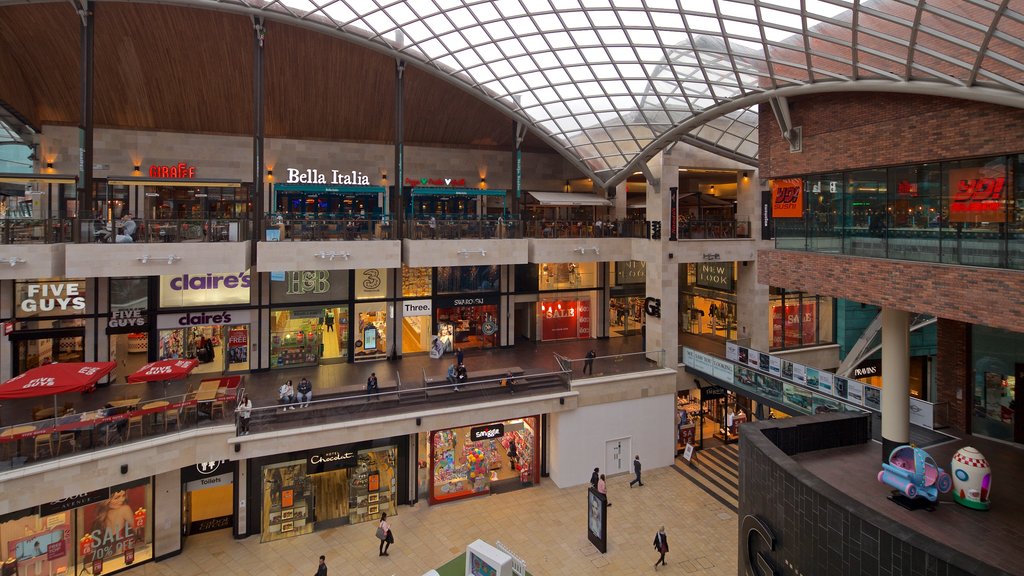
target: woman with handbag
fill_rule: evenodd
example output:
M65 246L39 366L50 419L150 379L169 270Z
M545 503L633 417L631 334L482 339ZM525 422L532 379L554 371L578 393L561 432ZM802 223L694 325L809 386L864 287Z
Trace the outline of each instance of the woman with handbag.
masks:
M388 548L394 541L393 535L391 531L390 526L386 519L387 515L386 512L382 512L380 522L376 532L376 536L380 541L379 556L388 556Z

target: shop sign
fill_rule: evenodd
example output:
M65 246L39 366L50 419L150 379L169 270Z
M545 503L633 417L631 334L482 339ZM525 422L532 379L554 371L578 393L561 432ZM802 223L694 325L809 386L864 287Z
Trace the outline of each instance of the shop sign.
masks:
M787 179L775 179L771 180L772 202L772 218L802 218L803 198L803 183L801 178L791 178Z
M416 186L447 186L460 187L466 185L466 181L464 178L460 179L446 178L422 178L418 179L406 178L405 181L406 185L415 187Z
M286 291L286 295L324 294L328 292L331 287L329 271L317 270L319 271L294 271L285 273Z
M270 286L271 300L275 304L296 302L327 301L332 302L346 300L348 295L348 270L329 271L325 270L302 270L276 273L272 273Z
M958 169L949 171L950 179L949 222L1005 222L1007 217L1006 212L1005 175L1005 168L1000 165L996 167Z
M356 453L352 451L331 450L331 451L314 453L307 459L307 474L319 473L346 468L354 467L357 463Z
M772 195L770 190L762 190L761 195L761 240L768 240L774 238L772 224Z
M726 388L719 386L711 386L700 389L701 401L705 401L726 398L728 394L728 390Z
M3 322L3 335L8 336L13 333L15 324L12 322Z
M140 332L145 330L148 323L148 318L143 308L126 308L125 309L113 310L107 325L107 334Z
M20 284L18 292L21 296L18 308L18 316L34 315L40 313L67 314L85 310L86 306L84 281L77 282L39 283Z
M413 301L406 301L402 303L402 313L403 317L432 316L432 304L431 300L417 300Z
M370 186L370 181L369 176L359 171L340 171L333 168L330 172L330 178L329 181L326 174L317 169L302 169L288 168L286 184L320 184L349 185Z
M207 488L232 484L233 480L233 473L228 473L202 478L186 483L186 492L190 492Z
M65 556L67 552L67 547L66 542L63 538L47 544L46 555L48 561L56 560Z
M231 310L227 311L200 312L179 314L167 314L158 316L157 325L158 329L173 329L194 326L233 325L242 325L250 323L250 310Z
M434 303L437 308L444 308L472 306L497 305L500 300L498 295L489 295L488 296L470 297L440 297L434 299Z
M661 299L652 297L646 297L644 301L644 312L647 316L655 318L661 318Z
M62 512L78 508L86 505L104 500L109 497L109 488L101 489L77 495L40 505L40 516L48 516Z
M231 304L249 304L251 276L247 271L240 273L185 274L176 276L161 276L160 305L165 308L172 307L222 305Z
M617 285L627 284L644 283L646 279L646 261L628 260L630 261L619 261L615 263L615 277Z
M490 425L471 428L470 433L470 441L483 441L487 440L498 439L504 436L505 432L503 423L490 424Z
M229 460L213 460L215 461L202 462L195 465L186 467L181 469L181 480L183 484L189 484L202 479L213 477L219 475L226 475L230 477L234 474L236 466L235 463ZM228 481L230 484L231 480L229 477Z
M696 283L698 286L730 292L734 291L734 265L729 261L728 263L712 264L700 263L696 264Z
M149 168L149 176L153 178L195 179L197 172L196 167L180 161L179 163L170 165L151 165Z
M372 268L368 269L357 269L355 283L356 289L356 299L367 299L382 298L386 296L387 288L387 269L377 268Z
M189 534L196 534L229 528L233 525L233 519L231 515L191 522L189 529Z
M775 551L777 542L773 532L761 518L753 515L746 515L741 522L741 561L746 563L744 574L758 574L764 576L773 576L778 574L769 558L767 553Z
M853 369L851 376L856 379L867 378L881 376L881 359L869 359L861 362L858 366Z
M726 382L730 384L734 382L734 370L732 365L726 361L720 358L703 353L687 347L684 347L684 364L697 372Z

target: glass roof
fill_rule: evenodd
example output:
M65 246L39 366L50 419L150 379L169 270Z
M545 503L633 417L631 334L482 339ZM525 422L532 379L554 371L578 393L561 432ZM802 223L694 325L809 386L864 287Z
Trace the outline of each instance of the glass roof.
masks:
M398 55L424 69L462 85L493 102L556 148L599 184L621 180L637 161L681 138L694 140L755 163L758 154L757 105L783 89L822 88L844 89L844 83L868 80L900 84L921 80L954 91L994 89L1024 103L1024 0L307 0L185 0L193 5L252 13L280 20L294 20Z

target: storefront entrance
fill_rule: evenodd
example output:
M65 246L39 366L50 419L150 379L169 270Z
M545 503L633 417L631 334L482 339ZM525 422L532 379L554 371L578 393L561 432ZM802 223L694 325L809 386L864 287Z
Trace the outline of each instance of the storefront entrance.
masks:
M244 371L249 369L248 349L249 335L249 325L232 326L206 325L180 329L160 330L159 359L180 358L193 358L199 361L199 365L193 372L199 374Z
M234 485L237 471L237 462L225 460L206 462L182 469L182 524L183 534L188 535L230 528L233 524L233 509L235 497Z
M11 333L10 339L14 345L14 364L12 374L20 374L30 369L46 364L57 362L81 362L85 360L84 351L85 329L84 328L63 328L47 330L29 330Z
M272 311L270 352L271 368L279 368L320 365L346 362L348 349L349 325L348 306L309 307Z

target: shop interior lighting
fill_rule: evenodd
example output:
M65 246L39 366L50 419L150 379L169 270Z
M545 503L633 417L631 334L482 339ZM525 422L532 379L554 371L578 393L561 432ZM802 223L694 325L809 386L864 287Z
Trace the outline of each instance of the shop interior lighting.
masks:
M47 168L52 170L54 166L53 163L54 162L47 162L46 166Z
M136 163L133 167L133 170L135 174L140 174L141 172L141 165L137 164Z
M317 258L324 259L332 261L338 258L345 260L349 260L352 255L348 252L331 252L321 251L312 255Z
M159 256L155 257L147 254L140 257L136 258L140 263L144 264L148 264L151 260L155 262L161 262L165 261L169 265L181 260L182 258L176 255L172 254L165 257L163 256Z
M486 256L486 251L482 249L471 250L465 249L461 249L457 251L458 255L462 256L467 257L472 254L478 254L481 256Z
M582 255L587 253L588 251L592 251L596 255L600 254L599 248L595 246L596 247L576 247L573 251Z
M20 263L24 263L27 261L22 258L18 257L11 257L0 260L0 261L8 263L10 267L13 267Z

